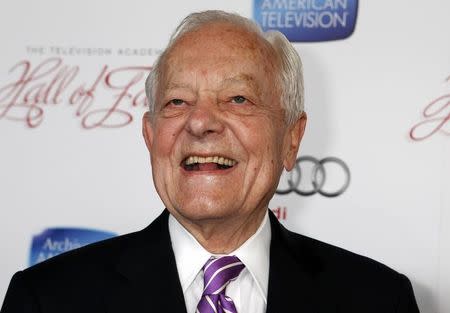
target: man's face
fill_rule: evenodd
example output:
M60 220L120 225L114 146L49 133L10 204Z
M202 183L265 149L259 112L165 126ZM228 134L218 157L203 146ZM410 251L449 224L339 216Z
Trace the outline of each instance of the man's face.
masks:
M304 118L289 128L284 121L284 112L280 103L280 94L276 83L275 72L277 65L271 49L262 41L246 31L229 24L211 24L181 37L170 50L164 63L156 97L156 106L154 116L144 116L144 133L151 156L153 177L156 188L165 205L176 218L195 223L207 220L232 218L249 218L264 211L276 188L283 167L292 168L304 126Z

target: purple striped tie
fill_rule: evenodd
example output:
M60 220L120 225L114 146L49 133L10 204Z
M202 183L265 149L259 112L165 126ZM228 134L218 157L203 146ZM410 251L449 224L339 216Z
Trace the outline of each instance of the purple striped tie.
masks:
M232 299L225 295L225 290L227 286L232 280L236 279L245 266L243 264L236 256L224 256L217 258L211 257L203 267L204 277L204 288L203 293L197 308L197 313L238 313Z

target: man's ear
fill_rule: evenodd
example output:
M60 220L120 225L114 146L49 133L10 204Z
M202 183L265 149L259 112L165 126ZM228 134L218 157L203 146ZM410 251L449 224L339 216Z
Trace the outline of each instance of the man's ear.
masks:
M288 130L286 142L287 147L287 151L283 160L283 164L286 170L289 171L294 167L296 161L297 155L301 140L305 131L306 124L307 120L307 116L305 112L302 112L301 116L297 120Z
M151 118L150 111L149 113L148 111L144 113L142 120L142 130L145 141L147 148L150 153L153 142L153 130L151 122Z

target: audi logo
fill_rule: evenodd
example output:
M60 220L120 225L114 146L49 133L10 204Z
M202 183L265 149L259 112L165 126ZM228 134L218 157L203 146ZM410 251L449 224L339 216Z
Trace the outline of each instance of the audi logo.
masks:
M287 186L281 187L282 183L281 181L275 194L284 195L294 192L302 196L310 196L318 193L326 197L335 197L340 195L345 192L349 185L351 176L349 168L345 162L338 158L334 157L327 157L320 160L311 156L302 156L297 159L295 166L291 172L287 175L283 175L282 179L287 177ZM327 174L325 164L333 164L343 174L339 174L339 176L344 176L343 182L337 182L333 181L333 184L327 184L327 180L331 180ZM310 178L304 174L306 166L301 167L307 163L311 163L312 165Z

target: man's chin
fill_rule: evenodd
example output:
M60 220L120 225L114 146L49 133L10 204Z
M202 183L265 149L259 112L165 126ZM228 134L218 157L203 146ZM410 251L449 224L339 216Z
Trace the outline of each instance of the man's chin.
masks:
M237 209L228 207L218 206L216 202L215 206L208 202L199 202L192 203L175 209L169 209L172 215L176 218L181 222L186 222L194 224L198 224L211 222L218 221L224 221L231 218L235 217Z

